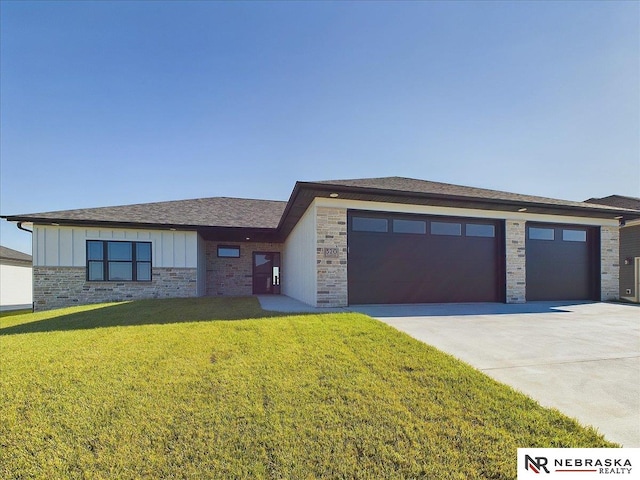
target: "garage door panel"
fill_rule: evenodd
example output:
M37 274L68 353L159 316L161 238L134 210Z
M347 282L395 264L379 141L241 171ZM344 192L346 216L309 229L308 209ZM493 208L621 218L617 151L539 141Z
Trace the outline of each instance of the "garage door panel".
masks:
M423 233L394 233L390 227L388 232L360 232L349 229L348 283L350 303L413 303L502 301L504 280L501 265L502 252L501 223L497 221L483 222L492 226L484 231L496 234L493 236L465 236L464 219L419 216L411 217L411 221L395 222L393 216L387 215L387 224L391 226L400 223L404 229L414 220L428 227L420 229ZM460 226L449 230L461 234L447 235L430 235L429 222L435 218L441 231L447 231L447 225L443 228L443 222Z
M598 228L563 225L534 224L527 224L526 255L526 270L527 300L596 300L599 289L599 276L597 248L599 233ZM540 232L545 232L546 239L534 238L540 236Z

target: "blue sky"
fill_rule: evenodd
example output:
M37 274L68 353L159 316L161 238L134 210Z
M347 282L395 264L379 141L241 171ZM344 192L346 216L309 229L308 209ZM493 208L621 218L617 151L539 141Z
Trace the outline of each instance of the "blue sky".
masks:
M296 180L321 180L395 175L574 200L614 193L640 197L640 4L636 2L505 2L206 2L102 1L36 2L3 0L0 5L1 128L0 145L0 211L2 215L213 196L287 199ZM2 220L1 244L30 253L30 236Z

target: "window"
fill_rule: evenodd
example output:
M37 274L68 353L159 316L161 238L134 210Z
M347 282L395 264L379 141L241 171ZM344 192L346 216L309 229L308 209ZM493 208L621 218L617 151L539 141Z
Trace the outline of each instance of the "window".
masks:
M358 217L352 217L352 231L369 232L388 232L388 220L384 218Z
M89 240L87 244L87 280L92 281L151 281L152 273L151 242L103 241Z
M586 242L587 236L587 232L584 230L571 230L563 229L562 236L562 241L582 242Z
M426 222L421 220L411 220L393 219L393 232L396 233L424 234L426 233Z
M240 246L229 246L219 245L217 248L217 256L224 258L240 258Z
M529 239L536 240L555 240L555 233L553 228L547 228L529 227Z
M461 231L462 231L460 223L438 222L430 222L430 233L433 235L444 235L461 236Z
M495 237L495 226L490 224L475 224L467 223L466 226L466 236L471 237Z

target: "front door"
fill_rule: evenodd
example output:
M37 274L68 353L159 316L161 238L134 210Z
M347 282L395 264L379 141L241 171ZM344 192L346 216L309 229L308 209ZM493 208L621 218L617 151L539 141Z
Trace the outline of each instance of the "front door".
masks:
M253 294L280 294L280 253L276 252L253 252Z

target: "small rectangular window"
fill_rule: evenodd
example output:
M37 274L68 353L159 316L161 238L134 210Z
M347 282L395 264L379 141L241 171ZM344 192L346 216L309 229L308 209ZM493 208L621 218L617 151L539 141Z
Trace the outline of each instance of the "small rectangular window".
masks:
M224 258L240 258L240 246L218 246L217 251L217 256Z
M104 265L102 261L88 261L88 281L104 281Z
M495 226L490 224L466 224L466 236L471 237L495 237Z
M362 232L388 232L388 220L384 218L358 217L352 217L352 230Z
M131 262L108 262L109 281L130 281L133 279L132 264Z
M462 228L460 223L440 222L430 222L430 233L433 235L440 235L461 236Z
M413 220L393 219L393 232L396 233L424 234L426 234L426 222L421 220Z
M582 242L586 242L587 238L587 232L584 230L573 230L563 229L562 236L562 241Z
M108 244L108 256L109 260L118 261L132 261L132 246L131 242L113 242L109 241Z
M549 228L529 227L529 239L536 240L555 240L555 232L553 228Z
M88 260L94 260L99 261L103 260L103 256L104 250L102 241L87 241L87 256Z

